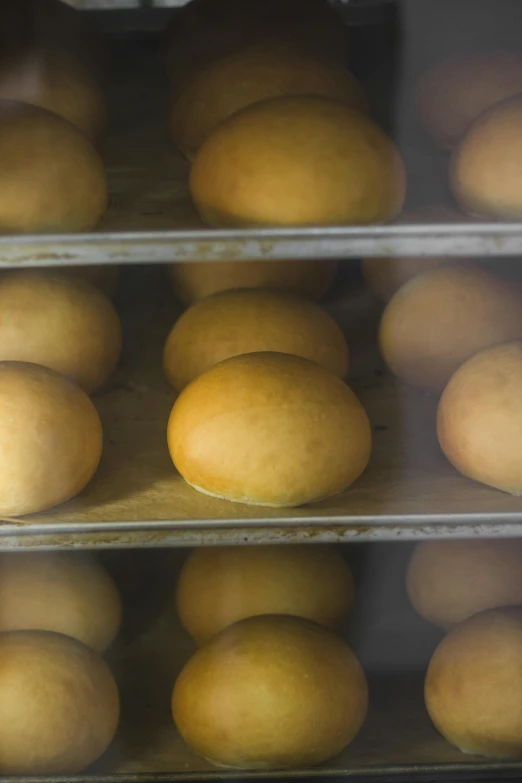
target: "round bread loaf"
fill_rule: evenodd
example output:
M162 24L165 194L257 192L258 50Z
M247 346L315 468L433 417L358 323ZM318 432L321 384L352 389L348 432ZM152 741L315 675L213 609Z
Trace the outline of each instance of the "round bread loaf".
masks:
M388 302L399 289L408 281L436 267L448 262L448 258L441 257L425 258L405 258L365 258L362 263L362 273L369 287L381 301Z
M445 147L453 147L461 140L477 117L483 112L506 98L522 93L522 53L518 51L491 51L493 52L459 56L447 59L435 66L424 75L420 82L418 90L418 108L421 121L425 128L437 143Z
M367 103L362 90L354 76L341 64L333 60L312 55L287 42L273 41L265 41L240 49L211 62L201 69L187 82L182 90L174 89L171 102L169 122L172 139L183 154L192 159L205 140L224 120L242 108L266 99L297 95L317 95L341 101L358 110L366 111Z
M108 666L94 651L77 641L64 635L39 631L21 631L0 634L0 667L3 674L0 683L0 774L7 776L56 775L71 775L83 771L101 756L109 746L117 729L119 718L119 699L117 687Z
M213 367L186 387L174 405L168 422L168 445L173 462L184 479L196 489L210 495L248 504L278 507L293 506L315 501L343 491L363 472L369 459L371 448L371 431L366 413L355 395L343 381L321 367L303 358L279 353L253 353L231 358Z
M424 542L416 547L409 564L407 575L407 590L411 603L420 615L437 626L448 629L476 614L489 609L512 605L522 605L522 540L476 540L470 539L459 541L434 541Z
M53 271L23 270L0 275L0 361L10 360L40 364L55 370L68 377L90 394L101 387L116 368L121 349L121 326L113 305L103 293L87 283Z
M120 597L113 580L105 569L92 557L78 553L54 552L17 553L0 554L0 632L18 630L40 630L51 631L71 636L97 651L103 651L113 642L119 630L122 612Z
M470 264L457 263L438 267L409 281L392 298L384 312L380 325L379 338L382 355L391 370L401 379L412 386L435 393L442 391L455 371L471 356L486 347L522 337L522 285Z
M237 355L270 351L301 356L317 363L341 378L345 377L348 371L348 347L341 329L330 315L313 302L286 292L248 289L222 292L198 302L183 313L170 332L165 345L163 360L164 371L170 383L179 391L194 379L219 362Z
M218 292L233 289L260 288L271 289L286 289L313 299L321 299L330 288L337 272L338 262L331 260L303 260L269 261L258 260L249 262L233 261L188 263L177 262L169 266L169 274L174 292L182 302L189 304Z
M0 362L0 424L2 448L0 452L0 515L8 517L43 511L69 499L81 491L91 479L98 466L102 450L102 430L100 420L94 405L82 390L63 376L42 366L20 362Z
M462 473L469 478L516 495L522 494L522 399L520 393L522 378L522 341L494 347L476 354L458 369L449 382L440 400L437 415L437 435L442 450L451 463Z
M425 684L426 707L435 726L446 739L464 752L493 758L522 759L522 674L520 663L522 656L522 609L518 607L491 610L474 616L454 628L437 647L428 668Z
M317 764L334 756L353 740L365 719L368 699L366 679L358 660L344 641L316 623L290 616L265 615L244 620L227 628L197 652L184 667L175 685L172 697L173 718L184 740L199 754L220 766L254 769L303 767Z
M108 198L106 176L100 157L86 137L69 122L55 114L35 106L7 101L0 101L0 161L3 185L0 197L0 232L33 233L64 233L88 230L94 227L101 217L107 205Z
M82 266L60 267L60 274L64 274L72 278L79 279L91 284L102 291L109 296L113 296L117 289L119 277L119 267L115 265L103 264L98 265L92 264Z
M520 185L522 174L522 140L519 133L520 124L522 120L522 95L496 105L478 118L453 154L450 171L450 180L453 193L460 207L465 211L475 216L518 221L522 218L522 193Z
M196 206L204 222L215 227L354 224L360 225L390 221L400 212L405 198L406 180L403 162L393 143L375 123L363 114L337 101L315 96L280 98L259 102L236 113L221 124L200 148L190 173L190 188Z
M41 48L73 57L98 78L105 78L109 59L108 45L96 26L91 26L87 15L80 12L62 0L16 0L16 2L5 2L0 4L0 51L4 54L15 54Z
M0 56L0 99L16 101L41 107L55 113L69 121L85 134L91 141L96 142L100 140L106 128L107 122L107 113L104 96L94 77L75 59L63 53L40 49L33 49Z
M312 54L334 58L343 63L347 60L347 38L346 29L340 17L325 0L251 0L247 3L237 0L193 0L174 15L165 35L165 60L167 72L175 86L182 87L201 67L238 49L254 43L273 40L291 43Z
M205 643L225 628L240 620L253 616L268 614L279 614L303 617L335 630L346 618L353 604L355 588L352 574L344 559L335 548L327 546L276 546L197 548L189 555L182 568L176 590L176 602L179 618L186 629L199 645Z

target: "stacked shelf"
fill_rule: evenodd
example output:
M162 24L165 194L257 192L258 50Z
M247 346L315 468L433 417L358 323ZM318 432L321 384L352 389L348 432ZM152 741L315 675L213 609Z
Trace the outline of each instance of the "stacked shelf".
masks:
M457 474L441 454L434 434L435 400L397 383L384 369L375 344L380 305L364 286L355 260L365 256L514 256L522 250L522 224L482 224L458 215L384 227L231 231L215 231L203 226L190 202L187 163L170 144L164 122L168 88L157 57L157 41L119 42L112 91L113 122L103 149L111 190L111 206L97 230L90 235L0 237L0 264L6 267L42 267L93 263L126 265L116 303L125 330L122 363L107 387L93 398L104 425L104 456L95 479L79 496L55 509L19 519L0 520L0 549L145 549L226 544L392 542L441 538L522 537L522 499L476 484ZM161 358L165 338L180 311L167 283L164 263L177 261L341 258L340 283L325 304L344 329L351 348L350 384L367 410L373 430L373 455L367 471L346 493L299 509L258 508L210 498L191 489L174 470L166 444L166 424L175 395L163 376ZM168 710L168 695L179 670L194 648L168 610L135 638L122 642L112 651L110 660L122 691L124 719L114 748L87 773L74 777L80 783L156 783L176 780L211 779L345 777L376 780L395 779L452 780L520 776L520 764L495 762L460 754L435 731L427 716L422 700L422 667L369 672L373 708L361 736L335 760L315 769L270 773L220 771L191 752L177 734ZM410 206L418 204L454 209L445 200L444 182L447 159L421 139L407 135L401 140L411 173ZM387 635L375 639L386 649ZM54 783L71 779L52 777Z

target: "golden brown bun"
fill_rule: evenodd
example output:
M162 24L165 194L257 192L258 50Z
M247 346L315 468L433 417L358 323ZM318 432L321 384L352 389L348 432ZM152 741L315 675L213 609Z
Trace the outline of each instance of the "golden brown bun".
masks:
M105 752L116 731L119 719L119 698L116 684L108 667L99 655L86 646L67 636L39 631L21 631L0 634L0 668L3 674L0 684L0 714L2 718L0 730L0 770L2 775L67 775L82 772Z
M172 329L166 341L163 358L164 371L170 383L179 391L194 379L219 362L237 355L270 351L300 356L315 362L341 378L347 376L349 356L346 340L339 326L329 314L311 301L286 292L247 289L222 292L196 303L183 313Z
M193 551L186 560L180 574L176 592L176 605L181 622L198 644L202 644L230 625L248 617L267 614L282 614L302 617L336 630L347 616L353 604L355 588L351 572L343 558L335 548L327 546L277 546L199 548Z
M520 663L522 659L522 608L517 608L496 609L476 615L453 629L438 646L429 665L425 683L425 697L427 709L436 727L447 740L465 752L495 758L522 758L522 671Z
M435 541L425 542L417 546L410 561L407 576L407 589L410 600L419 614L437 626L447 629L484 610L511 605L522 605L522 540L463 540L459 541Z
M417 98L420 118L425 128L438 144L447 147L453 147L461 140L477 117L483 112L499 102L522 92L522 53L517 51L495 51L485 54L465 55L447 59L428 71L420 81Z
M40 49L34 49L7 55L0 56L0 99L16 101L41 107L57 114L72 123L93 142L99 141L105 132L107 121L107 111L103 94L94 77L75 59L63 53Z
M302 96L267 100L245 108L223 122L200 148L190 174L190 187L195 204L203 220L210 225L228 227L383 223L392 220L401 210L405 196L406 182L403 162L393 143L375 123L363 114L339 102L315 96Z
M346 29L339 15L323 0L250 0L247 4L241 0L193 0L176 13L167 29L165 39L165 60L167 73L174 84L181 88L201 67L238 49L255 43L272 40L291 43L312 54L334 58L345 64L347 59L347 38Z
M34 552L0 554L0 632L18 630L40 630L51 631L71 636L97 651L101 652L109 646L117 635L121 621L121 601L116 585L106 570L92 558L78 553L54 552Z
M469 357L486 347L522 337L522 285L470 264L457 264L438 267L406 283L392 298L382 316L379 338L382 355L391 370L409 385L435 393L441 393L452 375Z
M116 367L121 349L121 326L113 305L103 293L87 283L52 271L23 270L13 272L0 276L0 361L7 360L31 362L49 367L73 380L89 393L101 387Z
M168 424L168 445L173 462L184 479L196 489L210 495L248 504L278 507L299 505L315 501L343 491L363 472L369 459L371 448L371 431L366 413L353 392L340 379L308 360L279 353L260 353L233 357L213 367L185 388L174 405Z
M99 417L93 403L80 388L54 371L38 365L19 362L0 362L0 425L2 433L2 449L0 453L0 515L9 517L42 511L70 499L84 488L96 470L102 453L102 430Z
M479 117L454 153L451 164L450 177L452 191L460 207L471 214L482 217L519 221L522 217L522 196L520 188L522 173L522 140L519 131L522 120L522 97L516 97L497 105Z
M252 769L303 767L317 764L334 756L353 740L365 719L368 699L366 679L358 660L345 642L322 627L310 621L288 616L265 615L244 620L226 629L195 654L184 667L175 685L172 698L173 717L184 740L200 755L222 766Z
M399 289L407 282L413 278L435 267L448 262L448 258L411 258L406 257L402 258L365 258L362 263L362 273L369 287L381 301L388 302Z
M12 0L0 3L0 51L14 53L27 52L39 47L74 57L78 61L98 78L105 77L109 59L109 53L107 45L97 28L90 25L88 15L73 8L62 0Z
M522 402L520 391L522 380L522 342L514 342L485 350L472 357L453 375L440 400L437 417L437 433L441 449L452 464L464 475L474 480L516 495L522 494L522 464L519 456L522 449Z
M190 304L202 298L225 290L250 288L287 289L314 299L321 299L330 288L337 272L338 262L331 260L310 260L256 261L247 262L235 261L188 263L179 262L169 265L169 274L174 292L185 304Z
M316 95L341 101L354 109L366 111L367 103L360 85L352 74L338 62L313 55L285 42L265 41L237 50L200 68L181 90L174 89L170 109L169 122L172 139L181 152L189 158L193 158L204 141L224 120L242 108L266 99L297 95Z
M94 227L101 217L107 205L107 183L102 161L92 145L72 124L55 114L33 106L0 100L0 156L3 185L0 196L0 232L32 233L64 233L88 230Z
M102 291L109 296L113 296L117 289L119 277L119 268L115 265L102 264L98 265L92 264L83 266L60 267L59 272L73 278L84 280Z

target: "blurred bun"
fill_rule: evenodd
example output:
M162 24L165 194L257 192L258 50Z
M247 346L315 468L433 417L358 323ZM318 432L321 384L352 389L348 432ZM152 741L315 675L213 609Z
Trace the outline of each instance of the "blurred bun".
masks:
M334 58L343 63L347 61L347 36L346 29L340 17L325 0L249 0L248 4L240 0L192 0L176 13L167 29L165 39L165 61L168 74L175 86L182 86L202 67L245 46L260 42L273 41L290 43L311 54Z
M314 96L302 96L268 100L250 106L236 113L217 128L199 150L190 173L190 188L197 208L203 220L210 225L228 227L383 223L392 220L401 210L405 196L406 182L403 162L393 143L375 123L363 114L339 102Z
M202 644L233 623L251 616L270 614L282 614L303 617L336 630L347 616L354 602L354 584L351 572L342 556L335 548L326 545L272 546L199 548L192 551L183 566L177 586L176 599L178 614L183 625L198 644Z
M436 267L448 262L448 258L411 258L405 257L403 258L365 258L362 263L362 273L369 287L381 301L388 302L399 289L408 281Z
M425 128L438 144L447 147L453 147L461 140L477 117L483 112L499 102L522 92L522 53L517 51L494 51L489 53L459 56L445 60L427 72L420 81L418 92L418 108L421 121Z
M3 675L0 682L0 771L4 776L59 775L70 775L84 771L105 752L113 738L119 722L119 698L116 684L108 667L98 655L86 646L67 636L39 631L22 631L0 635L0 665Z
M0 100L0 158L3 185L0 197L0 232L31 233L64 233L88 230L96 225L106 208L108 198L106 177L102 162L91 143L70 123L57 115L37 107Z
M278 507L293 506L315 501L343 491L362 473L369 459L371 447L371 431L366 413L355 395L340 379L308 360L279 353L259 353L233 357L216 365L186 387L175 403L168 424L168 446L175 466L186 481L197 490L209 495L247 504Z
M514 342L485 350L472 357L453 375L440 400L437 417L437 433L441 449L452 464L467 477L516 495L522 494L522 400L520 392L522 381L522 342Z
M522 122L522 95L497 105L479 117L454 153L451 165L450 179L453 193L460 207L467 212L476 216L518 221L522 218L522 192L520 188L522 173L522 139L519 133L519 129Z
M522 605L522 540L470 540L459 541L431 541L420 544L415 548L407 573L407 589L410 600L419 614L437 626L447 629L478 613L488 609L512 605Z
M121 603L118 591L108 572L91 557L77 553L55 552L20 553L0 554L0 632L18 630L46 630L68 635L101 652L113 642L121 624Z
M118 286L119 274L119 270L118 266L111 264L102 264L98 265L92 264L82 266L60 267L60 274L64 274L71 278L83 280L99 289L109 296L113 296Z
M520 664L522 657L522 608L506 608L493 610L476 615L455 628L444 638L435 651L429 666L425 683L425 701L430 716L435 726L446 739L464 752L493 758L522 759L522 670Z
M174 90L170 110L170 130L173 141L183 154L191 159L205 140L224 120L242 108L266 99L297 95L317 95L341 101L355 109L366 111L367 103L361 88L354 76L342 65L335 61L313 55L285 42L264 41L250 46L244 47L210 63L196 73L186 84L182 91Z
M73 57L98 78L105 77L109 59L108 47L101 34L88 20L89 15L79 11L63 0L17 0L13 2L4 2L0 4L0 52L17 54L41 48Z
M0 454L0 515L8 517L43 511L69 499L81 491L91 479L98 466L102 450L102 429L98 414L92 402L81 389L54 371L38 365L19 362L0 362L0 425L2 433L2 450Z
M295 617L265 615L244 620L226 629L195 654L184 667L175 685L172 698L173 716L181 736L196 753L221 766L254 769L303 767L317 764L334 756L353 740L365 719L367 708L367 685L361 666L347 644L338 637L317 624Z
M0 57L0 99L16 101L41 107L59 115L73 124L92 141L100 141L107 124L107 112L102 91L93 76L76 60L62 53L51 52L44 49L36 49L17 53L11 56Z
M248 289L222 292L197 303L184 312L172 328L165 345L163 360L164 370L170 383L179 391L195 378L217 363L234 356L250 353L272 351L305 357L344 379L348 371L348 347L341 329L330 315L313 302L285 292Z
M178 262L169 265L169 274L174 292L183 303L190 304L202 298L224 290L253 288L286 289L313 299L321 299L330 288L337 272L338 262L331 260L301 260L271 261L235 261L186 263Z
M454 264L438 267L409 281L392 298L382 316L379 335L381 353L392 372L409 385L435 393L440 393L456 370L471 356L486 347L522 337L522 286L471 264Z
M0 361L7 360L31 362L49 367L73 380L89 393L101 387L116 368L121 349L121 326L114 308L106 296L91 285L52 271L23 270L13 272L0 276Z

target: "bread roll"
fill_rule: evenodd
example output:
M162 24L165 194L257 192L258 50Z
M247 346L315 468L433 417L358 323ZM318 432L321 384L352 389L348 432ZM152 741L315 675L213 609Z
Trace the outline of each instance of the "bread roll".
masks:
M67 55L43 49L34 49L0 57L0 99L16 101L41 107L59 115L73 124L93 142L99 141L105 131L107 123L107 113L104 96L96 80L79 62Z
M522 608L506 608L492 610L474 616L452 630L437 647L430 663L425 682L425 697L427 709L435 726L447 740L465 752L493 758L522 759L522 670L520 664L522 657Z
M244 620L226 629L197 652L184 667L175 685L172 698L173 717L184 740L200 755L221 766L251 769L306 767L325 761L340 752L357 734L366 716L368 695L365 677L358 660L345 642L319 625L304 619L287 616L265 615Z
M3 675L0 682L0 774L7 776L56 775L71 775L83 771L101 756L110 744L116 731L119 719L119 697L115 682L107 665L95 652L79 642L67 636L39 631L21 631L0 634L0 667Z
M251 288L286 289L313 299L321 299L330 288L337 272L338 262L331 260L306 260L264 261L243 261L204 262L192 263L177 262L169 265L169 274L174 292L184 304L190 304L204 297L226 290Z
M440 257L426 258L405 258L365 258L362 263L362 273L369 287L381 301L388 302L399 289L408 281L436 267L448 262L447 258Z
M522 494L522 399L520 393L522 378L522 342L515 342L482 351L464 363L451 379L441 398L437 414L437 435L442 450L451 463L464 475L474 480L516 495Z
M0 100L0 161L3 185L0 197L0 231L20 233L64 233L88 230L94 227L101 217L107 205L108 198L106 176L100 157L85 136L62 117L34 106Z
M92 264L82 266L59 267L60 274L65 274L70 277L83 280L89 283L102 291L109 296L113 296L118 286L119 272L118 266L110 264L102 264L98 265Z
M248 289L222 292L197 303L184 312L172 328L165 345L163 360L164 371L170 383L179 391L194 379L214 365L233 356L255 352L274 351L303 357L315 362L343 379L348 371L348 347L341 329L330 315L313 302L285 292Z
M54 371L38 365L19 362L0 362L0 427L2 448L0 452L0 515L11 517L45 510L65 501L80 492L91 479L98 466L102 449L102 427L94 405L83 391L64 377Z
M522 120L522 97L519 96L498 104L480 116L472 126L453 155L450 172L451 189L460 207L465 211L480 217L519 221L522 217L522 193L520 187L522 172L522 140L519 133L520 124Z
M165 39L165 61L168 74L175 86L182 87L201 67L238 49L254 43L273 40L291 43L312 54L334 58L343 63L347 61L347 36L346 29L340 17L325 0L249 0L248 4L240 0L192 0L174 15L167 29Z
M403 162L393 143L379 127L363 114L337 101L315 96L302 96L268 100L250 106L238 112L219 126L200 148L190 174L191 193L203 221L216 227L351 224L360 225L390 221L401 211L405 195L406 182Z
M267 614L293 615L312 620L331 629L337 629L347 616L354 602L354 584L351 572L344 559L335 548L327 546L275 546L197 548L192 551L182 567L176 590L176 603L179 617L186 630L201 645L230 625L248 617Z
M54 52L72 56L98 78L105 78L109 59L108 46L98 29L89 23L89 15L78 11L62 0L16 0L12 2L0 2L0 51L12 53L26 52L40 46Z
M238 50L211 62L201 69L187 82L182 90L174 89L170 109L169 122L172 139L182 153L192 159L205 140L224 120L242 108L266 99L297 95L317 95L341 101L355 109L366 111L367 103L362 90L354 76L341 63L304 52L294 45L278 41L265 41Z
M117 588L109 574L94 558L77 553L55 552L40 552L0 554L0 632L18 630L47 630L68 635L101 652L112 643L118 632L121 621L121 602Z
M392 372L410 385L434 393L440 393L456 370L471 356L486 347L522 337L522 286L471 264L443 265L411 280L394 295L384 312L380 325L379 340L382 355Z
M89 393L101 387L116 367L121 349L121 327L117 314L107 297L91 285L50 270L26 270L13 272L0 276L0 361L7 360L31 362L49 367L73 380Z
M501 101L522 92L522 53L518 51L494 51L486 53L458 56L443 61L427 72L420 81L418 92L418 108L421 121L425 128L439 145L452 148L461 140L477 117L483 112Z
M459 541L431 541L420 544L415 549L408 568L407 579L407 592L414 607L425 619L442 628L448 629L468 618L487 609L512 605L522 605L522 540L463 540Z
M299 505L315 501L343 491L363 472L369 459L371 447L371 431L365 411L352 391L337 377L307 359L278 353L253 353L229 359L213 367L185 388L173 407L168 424L168 446L175 466L186 481L197 490L209 495L247 504L278 507Z

